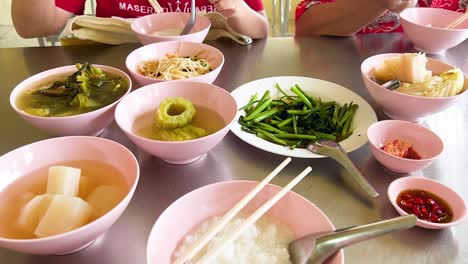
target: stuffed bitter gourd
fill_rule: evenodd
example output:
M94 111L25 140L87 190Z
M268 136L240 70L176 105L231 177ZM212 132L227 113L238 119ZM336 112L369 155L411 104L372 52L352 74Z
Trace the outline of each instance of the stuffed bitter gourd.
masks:
M154 132L155 138L156 140L167 141L179 141L190 140L202 137L207 135L207 132L203 129L189 124L185 126L180 128L170 129L163 129L156 127L154 127Z
M188 100L182 97L174 97L172 98L167 98L162 101L156 113L155 118L155 126L160 128L167 129L171 129L180 128L185 126L191 122L196 112L196 111L192 103Z

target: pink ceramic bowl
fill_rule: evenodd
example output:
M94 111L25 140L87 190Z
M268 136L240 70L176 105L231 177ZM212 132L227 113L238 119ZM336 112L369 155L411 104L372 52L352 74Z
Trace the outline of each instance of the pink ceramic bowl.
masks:
M224 56L219 50L209 45L193 42L188 42L171 41L167 42L163 42L146 45L135 50L128 55L126 59L126 66L130 73L141 86L143 86L154 83L163 82L167 82L168 80L159 80L144 76L137 72L137 66L145 60L156 60L161 58L167 54L176 54L183 57L197 55L211 64L212 71L203 75L197 77L186 79L187 80L208 83L213 83L219 74L224 64ZM182 81L180 80L169 80L171 82Z
M210 20L206 17L201 15L197 15L195 23L193 27L189 33L185 35L162 36L154 32L175 28L179 28L181 33L189 18L190 13L178 12L167 12L165 13L158 13L145 16L138 18L132 23L131 28L135 33L140 42L144 45L166 41L188 41L201 43L205 38L211 26Z
M455 96L447 97L429 97L409 95L386 89L373 80L373 70L385 60L391 57L401 55L397 53L389 53L372 56L363 61L361 65L361 72L364 83L373 99L382 107L385 114L393 119L405 120L415 122L421 121L424 117L441 111L453 105L457 102L467 93L468 85L468 78L465 76L464 88L463 92ZM428 57L427 69L432 71L435 75L454 68L450 65Z
M462 222L465 218L467 214L467 207L463 198L450 188L434 180L433 180L419 176L408 177L400 178L394 181L389 185L387 193L390 201L399 214L404 215L409 215L405 211L398 206L397 201L398 194L403 191L411 189L418 189L427 191L436 195L445 200L452 210L454 215L452 221L448 223L434 223L418 219L416 225L424 228L433 229L441 229L456 225Z
M228 132L234 120L237 110L237 105L235 100L230 93L219 87L211 84L185 81L178 82L165 82L146 86L136 90L131 93L118 104L115 114L115 118L118 125L133 142L142 149L149 153L162 159L169 163L178 164L184 164L192 162L196 160L218 144ZM183 97L191 101L195 107L199 106L204 107L215 112L221 116L224 121L225 126L216 132L204 137L192 140L182 141L161 141L149 139L135 134L141 129L152 125L156 111L162 101L169 97Z
M99 109L90 112L72 116L64 117L42 117L29 114L17 108L17 99L26 90L36 86L50 83L60 78L70 75L77 70L75 65L65 66L56 68L39 73L30 77L23 81L15 87L10 95L10 104L14 111L20 115L23 119L35 127L55 136L84 135L84 136L97 135L101 134L104 129L113 121L115 107L118 102L129 93L132 87L132 82L130 78L125 72L113 67L93 64L93 66L97 67L105 71L122 77L126 79L129 85L128 91L118 100L113 103Z
M30 239L7 239L0 236L0 246L15 251L31 254L68 254L84 248L105 232L114 224L124 211L129 203L135 191L139 177L139 167L135 156L125 147L113 141L97 137L71 136L69 137L60 137L36 142L16 149L0 157L0 174L3 178L0 182L0 196L8 190L8 186L20 178L36 170L63 162L81 160L99 161L112 166L121 172L128 182L129 190L127 195L115 208L96 220L77 229L61 234L44 238Z
M466 20L454 29L443 29L448 25L464 14L440 8L406 8L400 15L402 26L406 35L413 43L417 50L430 54L437 54L442 53L446 50L456 46L468 38L468 20Z
M417 124L411 122L396 120L385 120L373 124L367 129L367 134L370 144L372 154L382 165L392 171L400 173L408 173L420 170L430 165L443 151L444 145L440 138L430 130ZM421 156L420 160L402 158L394 156L382 150L381 147L396 139L401 140L411 144L416 152Z
M147 244L147 264L170 264L172 256L182 239L201 223L215 216L221 216L229 210L259 183L251 181L229 181L208 185L195 190L178 199L162 213L153 226ZM279 222L293 232L295 239L299 238L311 233L320 232L335 231L334 226L322 211L312 203L294 192L290 191L264 215L270 219ZM280 190L281 188L275 185L269 184L246 205L242 212L249 215ZM343 249L327 260L325 264L340 264L344 263ZM305 219L313 219L313 221L305 221Z

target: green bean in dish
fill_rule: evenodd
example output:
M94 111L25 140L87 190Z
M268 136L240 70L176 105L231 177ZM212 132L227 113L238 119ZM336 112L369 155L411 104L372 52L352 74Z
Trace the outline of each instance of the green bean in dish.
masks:
M297 85L290 88L292 95L288 95L278 84L275 85L281 94L280 98L272 98L268 89L259 100L257 94L253 95L248 104L239 109L246 114L240 116L238 121L243 131L254 134L260 138L281 145L288 146L292 149L297 148L304 148L309 144L321 139L327 139L339 142L347 138L352 134L351 123L359 105L350 102L341 106L335 101L324 102L320 98L304 93L302 89Z

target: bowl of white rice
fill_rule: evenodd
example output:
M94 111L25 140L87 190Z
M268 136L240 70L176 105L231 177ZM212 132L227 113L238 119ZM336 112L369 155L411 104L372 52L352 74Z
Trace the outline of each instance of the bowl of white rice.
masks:
M230 209L259 183L254 181L228 181L208 185L195 190L181 197L172 204L162 213L153 226L147 242L147 264L170 264L183 254L195 243ZM216 257L212 262L218 264L289 264L288 244L292 241L311 233L331 231L335 230L334 226L322 211L312 203L294 192L290 191L265 214L261 219L244 231L240 237L226 246ZM248 216L278 192L282 188L269 183L253 200L212 239L190 263L195 264L208 252L224 241L227 234L239 228ZM326 261L327 264L344 264L344 258L342 249Z

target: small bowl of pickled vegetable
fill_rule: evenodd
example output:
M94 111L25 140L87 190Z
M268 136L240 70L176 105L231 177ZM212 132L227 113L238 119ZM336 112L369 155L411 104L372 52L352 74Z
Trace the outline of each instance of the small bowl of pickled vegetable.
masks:
M431 58L427 58L424 54L418 53L390 53L376 55L368 58L362 63L361 68L362 77L365 85L372 98L380 105L384 113L392 119L403 120L414 122L419 122L425 117L442 111L458 102L463 96L467 94L468 86L468 79L461 70L443 62ZM389 81L399 81L400 85L394 86L390 89L385 86Z
M56 68L42 72L28 78L16 86L10 95L10 105L23 119L38 129L55 136L84 135L98 135L114 120L114 112L117 102L130 92L132 85L130 77L124 72L116 68L108 66L85 63Z
M169 163L176 164L184 164L194 162L208 152L222 140L229 130L234 121L237 111L237 105L235 100L229 92L215 85L197 82L182 81L180 82L166 82L153 84L142 87L134 91L124 98L118 105L115 112L115 119L118 125L129 138L133 142L139 147L149 153L160 158Z
M462 197L449 187L434 180L419 176L413 176L400 178L394 181L389 185L387 193L390 201L399 214L404 215L413 214L418 216L417 225L424 228L433 229L442 229L459 224L466 218L467 212L467 207L465 202Z
M424 169L432 163L443 151L444 146L442 140L432 131L418 124L406 121L398 120L384 120L373 124L367 129L367 134L370 144L372 154L383 166L392 171L399 173L408 173Z

